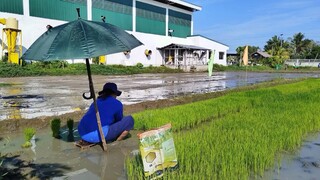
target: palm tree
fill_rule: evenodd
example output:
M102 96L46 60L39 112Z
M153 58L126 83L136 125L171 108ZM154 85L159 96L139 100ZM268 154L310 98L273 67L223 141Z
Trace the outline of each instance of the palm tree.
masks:
M264 46L264 50L268 52L272 55L276 54L277 50L278 52L279 50L283 45L283 43L281 39L276 35L272 37L272 38L268 40L266 45Z
M293 58L304 58L304 55L309 48L310 50L310 46L312 42L312 41L308 39L305 39L305 37L303 33L299 32L300 33L295 34L291 40L291 49Z

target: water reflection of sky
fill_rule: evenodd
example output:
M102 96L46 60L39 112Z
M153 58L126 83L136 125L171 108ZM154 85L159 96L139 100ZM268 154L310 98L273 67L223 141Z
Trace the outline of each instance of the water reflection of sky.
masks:
M209 78L206 73L161 74L151 74L120 76L94 76L95 91L98 92L106 81L111 81L117 83L119 88L123 92L119 99L125 104L132 104L142 102L176 97L182 95L213 92L216 91L222 91L226 89L262 82L277 78L297 78L309 76L314 77L320 77L316 74L310 74L296 73L298 74L272 73L232 72L218 72ZM0 96L21 95L36 95L43 98L32 98L6 99L0 98L0 120L12 118L33 118L43 116L53 116L75 111L79 109L86 109L92 101L82 99L82 93L88 91L88 81L86 76L67 76L63 77L37 77L15 78L1 78L0 82L12 83L16 84L12 86L0 87ZM4 107L8 102L25 105L19 108L15 107Z

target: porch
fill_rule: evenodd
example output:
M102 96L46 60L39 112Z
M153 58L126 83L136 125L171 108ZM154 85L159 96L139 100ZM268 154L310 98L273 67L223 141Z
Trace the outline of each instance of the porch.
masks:
M208 60L210 56L209 57L210 49L208 49L201 47L191 45L173 44L173 43L166 46L160 48L156 48L159 50L162 57L162 65L164 65L171 68L179 68L184 70L185 71L194 71L202 69L206 69L203 67L207 67Z

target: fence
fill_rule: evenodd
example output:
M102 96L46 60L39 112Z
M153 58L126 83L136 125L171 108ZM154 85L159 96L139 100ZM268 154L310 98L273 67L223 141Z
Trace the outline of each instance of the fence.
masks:
M290 66L297 66L312 67L318 67L318 66L320 63L320 59L289 59L285 61L285 65L286 64Z

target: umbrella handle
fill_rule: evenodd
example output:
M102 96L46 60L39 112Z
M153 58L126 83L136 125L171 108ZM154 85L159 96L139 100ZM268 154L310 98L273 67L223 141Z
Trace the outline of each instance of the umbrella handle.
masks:
M93 98L92 94L89 92L90 94L90 96L86 96L86 93L83 93L82 96L84 99L88 100Z

